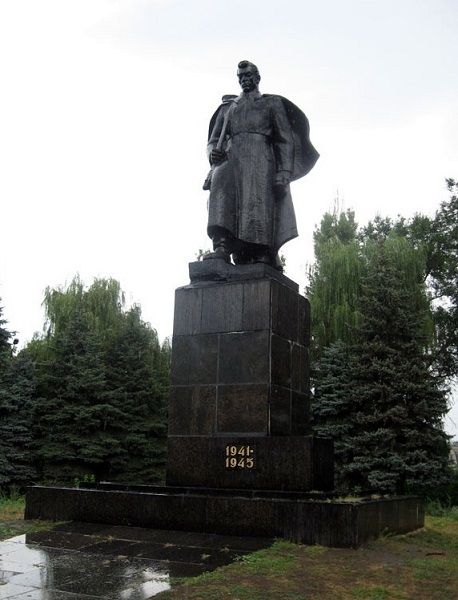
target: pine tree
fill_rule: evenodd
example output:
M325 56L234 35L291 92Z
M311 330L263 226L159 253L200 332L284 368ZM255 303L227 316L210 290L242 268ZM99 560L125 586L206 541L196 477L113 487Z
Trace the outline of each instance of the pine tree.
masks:
M73 479L96 474L116 451L117 441L103 434L103 424L108 415L112 416L112 407L104 401L105 381L105 372L100 344L82 310L76 310L70 318L66 329L56 334L53 339L53 352L49 354L47 363L42 366L42 373L39 383L39 397L36 402L35 423L36 453L41 474L45 481L70 483Z
M352 383L350 375L350 358L348 346L339 340L333 343L325 349L315 374L315 386L312 401L312 414L314 430L317 435L334 441L335 476L335 489L345 491L346 482L342 474L343 466L350 462L352 455L351 437L354 433L352 393Z
M22 488L31 483L35 474L32 466L31 451L32 436L31 431L31 425L33 406L34 378L33 364L28 354L23 351L16 357L13 353L13 349L9 342L12 335L5 327L6 323L2 316L2 310L0 306L0 489L7 490L14 486Z
M350 488L363 489L369 488L386 493L401 493L412 490L424 493L446 483L448 475L448 448L447 437L442 428L442 420L447 411L446 394L430 371L424 323L428 321L425 305L418 301L421 291L415 295L403 279L388 251L386 243L378 243L374 249L366 275L362 281L361 310L361 323L358 331L359 343L351 349L352 359L349 374L352 380L353 430L347 441L352 446L351 460L343 466L342 475Z
M125 314L124 321L107 354L107 399L121 417L111 421L111 432L120 441L122 452L111 463L107 478L140 483L154 482L161 478L165 457L165 424L163 413L166 391L162 354L156 332L142 321L140 308L136 306Z
M38 394L35 424L36 452L42 476L49 481L69 482L85 477L142 483L157 481L162 475L165 459L165 403L169 369L167 344L161 350L156 332L142 320L140 306L124 311L124 297L118 282L111 280L97 280L88 288L76 277L66 289L47 289L45 297L47 329L44 337L34 339L28 346L37 363Z

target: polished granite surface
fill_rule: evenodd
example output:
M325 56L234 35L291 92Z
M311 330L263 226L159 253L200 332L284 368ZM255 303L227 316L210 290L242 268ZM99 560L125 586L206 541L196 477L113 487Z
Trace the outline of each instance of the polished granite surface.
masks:
M65 523L55 526L52 530L19 536L0 542L0 600L13 598L19 600L89 600L99 598L118 600L145 600L159 594L179 582L181 578L197 575L233 561L236 557L270 545L273 540L265 538L239 537L176 531L154 530L131 527L83 523Z

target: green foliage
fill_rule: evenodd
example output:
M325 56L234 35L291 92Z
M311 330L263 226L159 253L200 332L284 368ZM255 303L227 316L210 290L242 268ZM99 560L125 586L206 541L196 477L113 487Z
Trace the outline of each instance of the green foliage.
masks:
M425 335L426 307L421 301L422 292L399 276L399 261L387 242L376 245L366 276L362 282L361 309L361 324L358 330L359 342L351 349L352 357L351 368L353 411L353 431L348 440L352 447L352 459L343 467L343 473L350 487L359 486L387 493L402 493L409 490L425 493L444 483L449 478L447 437L442 429L442 420L447 411L446 395L429 369L429 361L425 349L427 340Z
M434 296L438 300L435 305L434 315L437 331L438 358L437 363L440 372L448 376L456 376L458 372L458 183L450 178L447 183L451 196L449 200L442 203L439 210L431 224L430 247L430 266L429 277Z
M427 502L425 507L425 511L427 515L434 517L438 517L445 518L458 522L458 504L454 505L449 503L444 503L437 499L432 499Z
M33 479L34 475L30 453L31 447L31 437L32 399L35 385L33 364L30 357L26 352L22 352L16 357L13 352L13 346L9 342L12 335L5 327L5 322L2 318L2 309L0 306L0 490L9 490L16 486L23 487Z
M419 276L427 285L434 329L432 364L439 375L451 378L457 375L458 367L458 193L458 183L452 179L447 179L447 185L451 198L442 202L434 218L418 214L409 220L399 216L396 220L377 217L357 233L360 243L365 244L369 241L384 240L393 235L407 239L413 248L423 257L423 267Z
M309 282L307 293L310 300L312 313L313 341L312 353L315 358L319 358L324 348L334 341L340 340L347 342L353 341L354 331L359 321L358 301L363 265L356 236L356 225L353 212L339 214L325 213L320 226L314 233L316 262L309 273Z
M313 406L313 413L315 424L315 431L319 436L334 439L335 477L335 484L337 490L345 489L346 485L343 473L344 466L350 462L352 457L351 434L353 430L353 384L350 371L350 356L348 346L339 340L325 348L320 362L315 373L315 390Z
M97 280L88 288L76 277L67 288L47 289L44 302L47 320L45 334L29 343L29 349L37 364L38 391L36 400L34 426L35 450L40 476L46 481L67 483L105 479L144 483L157 481L161 477L164 460L165 415L164 411L171 346L166 342L160 347L156 331L141 319L141 309L137 306L124 310L124 298L119 283L113 280Z
M426 266L425 247L400 235L408 227L401 219L394 227L390 220L377 219L360 233L357 240L350 238L343 241L329 234L328 218L323 220L316 250L317 263L309 285L316 360L314 371L315 398L312 406L316 432L335 440L337 483L342 492L368 490L390 493L414 490L425 494L446 484L450 474L447 463L447 437L442 430L442 420L447 411L446 396L442 379L435 377L431 369L434 328L424 277ZM418 230L425 224L417 221Z

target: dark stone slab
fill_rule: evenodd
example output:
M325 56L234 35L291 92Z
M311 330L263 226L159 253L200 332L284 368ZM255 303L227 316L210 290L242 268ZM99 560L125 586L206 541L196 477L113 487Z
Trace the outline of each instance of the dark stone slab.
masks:
M203 297L201 331L203 333L227 332L242 331L243 309L243 284L228 285L220 284L221 285L205 287L202 291Z
M272 385L269 405L270 427L270 435L275 436L290 435L292 431L291 426L291 391L288 389L280 386Z
M206 494L200 496L189 494L164 493L163 488L157 493L126 492L110 490L55 488L36 486L28 488L26 499L26 518L54 520L84 519L115 525L121 521L127 525L246 536L281 537L300 543L342 547L357 547L363 543L378 536L383 532L402 533L424 526L424 512L422 501L415 497L396 497L388 499L364 500L351 502L280 498L260 498ZM117 511L110 510L110 506L118 506ZM132 550L133 545L127 545L124 549Z
M286 387L291 389L291 343L286 339L277 335L273 334L271 338L271 382L274 384Z
M174 320L173 331L175 336L182 335L194 335L202 333L201 329L202 303L203 291L201 288L195 289L186 289L178 288L175 293L175 299Z
M305 435L310 432L310 404L308 395L303 393L293 391L291 394L291 421L292 425L291 429L293 435Z
M277 282L272 282L272 332L288 340L294 341L298 341L298 302L299 294L286 286L282 285Z
M262 279L269 278L277 281L297 292L299 286L293 281L275 269L265 264L260 263L244 265L235 265L229 264L221 259L213 259L189 263L189 273L192 284L220 281L240 281L254 279Z
M307 347L311 346L310 345L311 327L311 314L310 303L308 299L298 294L298 319L297 342Z
M234 333L220 334L218 383L231 384L258 383L269 383L269 372L270 364L269 355L270 337L268 331L258 331L254 332Z
M171 385L208 384L214 384L217 380L218 340L218 334L212 334L208 335L182 336L177 336L173 338L172 352L171 381Z
M219 385L218 390L217 429L218 434L239 433L260 433L267 434L269 420L268 399L270 386L266 385L252 384L245 385Z
M168 417L169 427L169 435L212 435L216 430L216 386L194 386L172 387L170 392L169 401Z
M167 486L199 486L213 488L227 488L269 490L333 490L333 445L326 440L316 439L311 436L304 437L290 436L267 437L247 435L243 437L168 437L168 453ZM249 447L251 461L243 460L234 467L226 461L228 457L227 450L231 445L240 448ZM243 457L244 450L240 450L236 458Z
M243 291L244 293L243 300L242 330L247 331L266 330L270 329L271 315L271 280L266 279L264 280L248 281L243 284Z

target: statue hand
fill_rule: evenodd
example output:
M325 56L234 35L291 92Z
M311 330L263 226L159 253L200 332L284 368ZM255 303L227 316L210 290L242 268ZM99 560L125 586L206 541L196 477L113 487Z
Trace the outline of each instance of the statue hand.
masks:
M226 156L226 155L225 151L214 148L211 152L211 156L210 154L212 164L218 165L219 164L225 160Z
M276 174L274 182L274 186L282 186L286 187L290 182L291 177L291 173L288 171L278 171Z
M290 173L287 171L278 171L275 177L274 184L274 188L275 196L279 199L283 198L286 195L288 186L290 182Z

